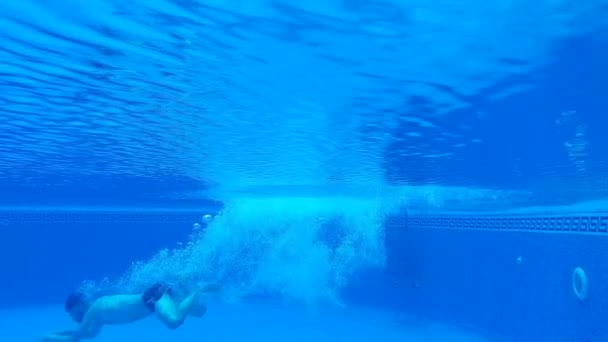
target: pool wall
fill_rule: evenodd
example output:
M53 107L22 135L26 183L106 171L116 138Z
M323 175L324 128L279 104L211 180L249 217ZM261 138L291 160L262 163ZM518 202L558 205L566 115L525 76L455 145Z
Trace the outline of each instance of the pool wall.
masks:
M359 275L344 294L349 303L374 306L394 311L397 320L406 315L436 319L517 341L591 341L608 340L608 235L606 231L608 215L591 215L541 217L399 216L388 218L386 228L387 264L385 270L372 270ZM186 239L194 222L200 220L200 213L192 211L122 211L0 210L0 268L2 272L0 288L5 295L0 307L22 307L58 303L83 279L97 279L119 276L132 261L148 258L161 248L175 246ZM584 269L588 279L588 296L583 302L575 296L572 286L572 273L577 266ZM411 324L413 320L405 319L403 324Z
M608 340L608 214L595 214L509 217L463 216L430 216L392 217L387 224L387 241L388 253L386 285L391 287L395 309L451 322L504 336L517 341L591 341ZM572 273L577 266L584 269L588 279L588 296L583 302L575 295L572 284Z

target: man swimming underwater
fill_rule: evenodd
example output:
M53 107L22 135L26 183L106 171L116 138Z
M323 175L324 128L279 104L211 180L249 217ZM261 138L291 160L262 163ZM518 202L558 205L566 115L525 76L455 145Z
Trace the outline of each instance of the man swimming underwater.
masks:
M106 295L93 300L83 292L73 292L65 302L65 309L74 321L79 324L78 329L52 333L42 337L41 341L50 341L77 342L81 340L95 338L100 332L104 325L114 325L131 323L145 318L154 314L170 329L175 329L182 325L187 316L202 317L206 312L206 306L199 300L199 296L206 293L216 292L220 289L215 285L208 285L198 290L193 291L182 296L177 295L182 291L177 291L166 284L157 283L142 293L136 294L126 294ZM210 224L214 216L207 214L202 217L202 223L206 227Z
M171 287L164 284L155 284L143 293L135 294L106 295L91 301L84 293L76 292L69 296L65 304L65 309L79 326L76 330L64 331L52 333L43 337L41 341L64 341L75 342L85 339L92 339L97 336L104 325L114 325L131 323L145 318L154 314L170 329L175 329L182 325L187 316L202 317L206 312L206 307L199 299L200 294L218 291L216 286L208 286L199 291L195 291L185 296L181 301L177 301L175 294Z

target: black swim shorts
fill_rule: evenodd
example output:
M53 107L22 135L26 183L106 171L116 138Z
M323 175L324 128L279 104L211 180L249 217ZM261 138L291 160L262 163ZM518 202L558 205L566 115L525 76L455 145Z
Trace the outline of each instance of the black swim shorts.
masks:
M156 303L165 293L171 294L171 289L168 285L160 283L156 283L145 291L142 296L143 303L148 309L154 312Z

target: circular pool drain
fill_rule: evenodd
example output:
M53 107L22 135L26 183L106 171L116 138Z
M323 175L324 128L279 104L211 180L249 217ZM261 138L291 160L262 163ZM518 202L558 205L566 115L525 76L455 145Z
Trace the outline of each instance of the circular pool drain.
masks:
M588 286L587 277L585 271L580 267L576 267L573 272L572 277L572 282L573 290L578 299L582 301L586 299L588 291Z

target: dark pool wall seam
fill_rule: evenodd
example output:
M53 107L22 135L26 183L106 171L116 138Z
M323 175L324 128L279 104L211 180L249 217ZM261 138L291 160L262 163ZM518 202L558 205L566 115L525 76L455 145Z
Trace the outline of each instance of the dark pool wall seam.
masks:
M4 211L0 210L0 226L21 223L121 223L165 222L170 223L178 223L182 222L190 224L200 221L205 211L177 211L163 210L155 211L143 210L139 211L135 210L124 211L100 210L91 211L67 210L18 210Z

